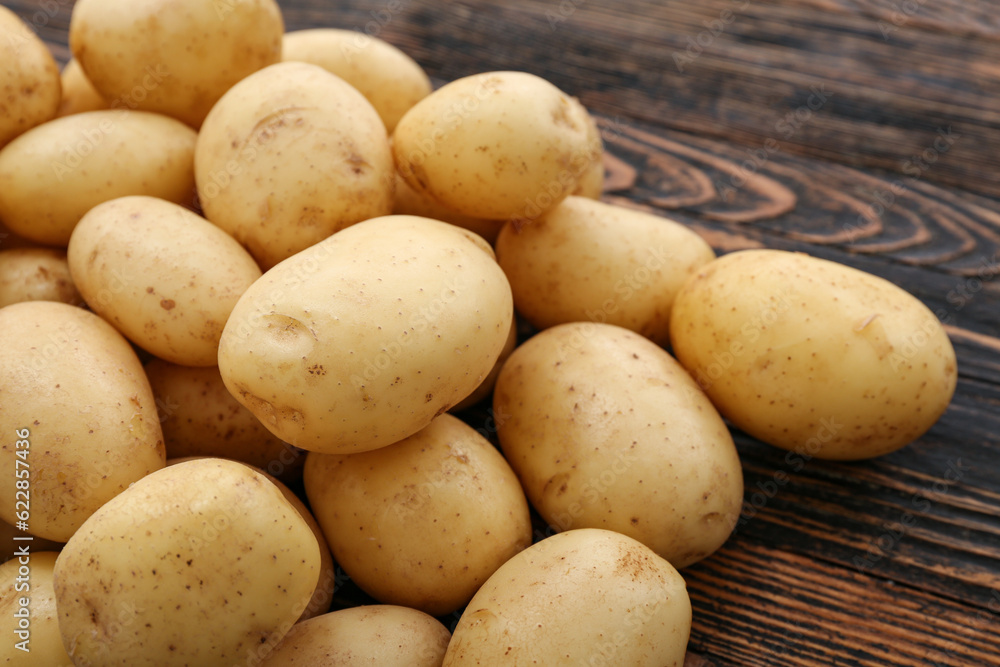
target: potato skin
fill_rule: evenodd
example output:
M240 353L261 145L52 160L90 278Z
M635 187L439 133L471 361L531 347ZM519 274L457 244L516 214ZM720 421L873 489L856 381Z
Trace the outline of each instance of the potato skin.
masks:
M595 529L580 529L558 534L540 541L505 563L479 590L460 618L443 661L444 667L462 667L476 665L577 665L600 664L645 667L683 667L691 626L691 606L685 583L679 573L666 561L635 540L615 532Z
M503 366L495 388L493 404L501 447L536 510L554 529L601 528L620 532L644 543L677 568L683 568L713 553L724 543L737 523L743 499L742 469L732 437L711 403L679 364L663 349L632 331L606 324L570 323L544 330L518 347Z
M21 667L72 667L73 663L63 647L58 624L58 615L53 587L53 572L58 553L41 551L37 543L29 543L30 555L27 565L30 569L29 590L24 589L24 577L18 582L19 568L22 564L19 557L0 565L0 630L9 639L0 645L0 665L17 665ZM18 619L13 614L22 608L19 602L20 598L27 598L30 617L29 652L17 648L15 644L23 640L17 635ZM21 546L26 543L13 543Z
M877 457L901 448L927 431L947 409L958 381L955 351L936 316L916 298L889 282L856 269L803 254L774 250L754 250L731 253L703 267L679 294L674 306L670 335L677 357L705 390L721 413L740 429L764 441L806 456L835 460L856 460Z
M61 95L61 85L58 67L47 46L16 14L4 6L0 6L0 80L4 86L4 102L0 107L0 149L21 134L55 117Z
M54 580L62 641L77 663L127 666L162 665L166 655L175 664L233 664L247 659L248 654L260 660L280 641L308 603L318 579L320 558L317 542L307 524L270 481L243 464L219 459L205 459L173 465L141 480L96 512L65 546L56 563ZM124 608L130 610L124 621L118 618Z
M12 434L18 429L29 429L31 477L31 533L60 542L66 542L91 514L136 481L164 466L164 447L153 396L139 360L126 340L112 326L88 311L62 303L39 301L14 304L0 309L0 365L6 374L0 386L0 428ZM13 476L16 448L14 439L5 439L0 446L0 468ZM9 523L15 522L14 503L0 504L0 516Z
M105 110L111 108L110 104L94 87L87 77L79 63L75 59L71 59L61 71L62 95L56 117L62 117L88 111Z
M385 446L414 434L473 391L492 368L506 341L513 313L509 284L484 240L467 231L438 221L408 216L386 216L357 224L294 256L268 272L244 293L227 323L219 348L219 367L228 390L279 438L300 448L328 453L356 453Z
M71 277L65 252L61 250L35 247L0 251L0 307L20 302L37 300L56 301L73 305L82 304L82 299Z

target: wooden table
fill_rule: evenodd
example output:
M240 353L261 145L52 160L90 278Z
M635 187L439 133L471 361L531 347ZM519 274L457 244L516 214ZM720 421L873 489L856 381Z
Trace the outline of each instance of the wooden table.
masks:
M610 161L607 199L687 222L721 252L762 246L805 251L886 277L917 295L942 318L959 354L959 384L952 406L930 433L901 451L874 461L850 464L811 461L799 471L785 462L785 454L737 433L746 480L747 519L721 551L684 572L695 609L689 665L1000 665L1000 158L1000 22L992 2L964 0L665 0L355 1L283 0L288 29L327 25L366 30L408 51L439 83L483 70L514 69L537 73L579 98L600 117ZM2 0L27 18L64 62L71 0Z

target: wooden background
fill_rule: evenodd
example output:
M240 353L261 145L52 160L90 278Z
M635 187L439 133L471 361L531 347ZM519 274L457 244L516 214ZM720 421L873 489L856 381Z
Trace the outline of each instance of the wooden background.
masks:
M695 609L688 665L1000 665L1000 287L1000 21L994 2L963 0L562 0L459 1L393 0L331 2L282 0L288 29L328 26L365 30L401 47L424 66L437 83L484 70L515 69L537 73L579 98L602 120L610 168L607 199L647 209L692 225L720 252L757 246L801 250L886 277L917 295L942 318L959 354L959 384L953 404L938 425L916 443L878 460L848 465L811 461L799 472L788 466L782 453L737 433L749 501L758 504L720 553L684 571ZM2 0L32 24L64 63L71 0Z

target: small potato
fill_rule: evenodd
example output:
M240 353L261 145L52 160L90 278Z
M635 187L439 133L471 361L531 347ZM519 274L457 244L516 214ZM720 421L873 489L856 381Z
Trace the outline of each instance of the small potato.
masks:
M22 248L18 249L0 251L0 307L24 301L57 301L78 306L83 301L72 280L64 251L47 248Z
M581 529L558 534L536 543L501 566L480 589L461 616L443 662L444 667L511 665L617 665L633 667L683 667L693 618L685 582L675 568L637 541L609 530Z
M277 645L305 609L316 587L321 563L317 542L308 525L272 482L242 463L217 459L203 459L174 465L147 476L99 509L66 544L56 563L54 581L60 629L64 645L77 664L137 666L172 664L232 665L252 658L258 662Z
M511 282L516 310L537 328L544 329L558 324L582 321L606 322L633 330L661 345L668 344L670 311L676 294L695 271L715 258L712 248L699 236L679 223L654 215L581 197L569 197L544 217L524 224L506 223L497 241L498 261Z
M73 663L63 646L59 629L55 595L53 588L53 573L58 553L42 551L38 544L21 542L20 545L29 547L31 555L16 558L0 565L0 631L6 640L0 644L0 664L23 667L72 667Z
M12 140L30 129L55 117L60 101L61 87L58 67L45 43L15 14L4 6L0 6L0 99L0 150Z
M228 91L211 112L199 135L195 160L199 197L207 218L242 242L264 270L355 223L391 213L395 176L386 131L375 109L361 94L343 80L317 66L304 63L290 62L274 65L248 77Z
M429 218L442 221L469 230L485 239L489 244L493 245L505 221L501 220L491 220L466 216L450 210L428 196L413 189L401 176L397 176L393 214L411 215Z
M431 93L431 82L421 67L409 56L384 40L353 30L327 29L299 30L287 33L283 37L283 60L304 62L317 65L336 75L360 91L379 113L387 130L391 134L399 120L412 106Z
M497 378L503 365L515 348L517 343L517 322L515 318L511 324L510 332L498 359L493 368L480 385L467 397L452 408L450 412L456 413L478 404L491 395Z
M69 41L73 54L97 90L117 108L124 107L161 113L178 119L195 128L199 127L211 108L231 86L257 70L280 61L284 27L279 5L273 0L146 0L142 2L120 2L116 0L78 0L74 6L69 31Z
M76 224L91 208L105 201L129 195L148 195L180 204L190 203L194 195L194 154L196 133L180 122L157 114L108 110L76 114L48 122L20 136L0 151L0 217L11 230L38 243L65 247Z
M500 445L536 511L555 529L598 528L613 530L638 540L680 569L709 556L725 542L738 521L743 499L742 468L729 430L706 396L667 351L631 331L607 324L575 323L556 326L539 333L517 348L502 368L493 395Z
M176 204L149 197L134 196L115 199L92 208L76 226L69 243L68 258L71 274L88 305L144 350L173 363L203 367L217 365L219 339L229 315L242 294L262 275L254 260L232 237L196 214Z
M110 104L100 93L87 78L77 60L71 59L61 72L62 94L61 100L56 117L61 117L89 111L104 110L111 108Z
M601 157L602 149L596 127L583 106L545 80L525 72L489 72L459 79L438 89L407 112L395 129L393 151L398 171L412 188L460 214L490 219L531 219L550 210L575 189L581 176Z
M0 309L0 368L4 368L4 380L0 385L0 429L12 437L0 439L0 472L7 479L14 479L16 460L28 460L31 472L29 532L59 542L67 541L91 514L131 484L165 465L164 445L152 393L141 365L130 345L111 325L92 313L70 305L45 300L13 304ZM0 503L0 518L9 523L17 521L15 503Z
M603 160L595 160L592 164L580 177L577 187L572 193L572 195L583 197L595 200L600 200L603 193L605 176L605 168Z
M319 665L336 665L340 667L440 667L451 635L439 621L424 613L411 608L389 605L369 605L336 611L293 626L277 648L261 663L261 667L315 667Z
M888 281L850 267L802 254L775 250L752 250L731 253L701 268L677 296L672 314L671 339L676 355L730 422L754 437L802 456L834 460L858 460L880 456L901 448L924 434L946 410L957 386L956 354L937 316L912 295Z
M308 499L339 563L357 585L381 602L408 606L436 616L447 614L466 604L481 584L502 564L531 543L531 525L528 504L516 476L500 454L486 439L459 419L445 413L416 434L397 443L367 453L340 455L308 454L304 476Z

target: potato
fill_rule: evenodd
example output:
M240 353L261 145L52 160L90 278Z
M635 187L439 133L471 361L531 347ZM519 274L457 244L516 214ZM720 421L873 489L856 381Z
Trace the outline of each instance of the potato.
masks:
M551 536L518 554L496 571L473 598L456 626L443 663L445 667L480 665L628 665L632 667L683 667L691 625L691 606L684 580L670 564L631 538L606 530L582 529Z
M387 135L377 112L355 88L316 65L289 62L271 66L246 78L230 90L213 109L199 135L195 160L198 191L206 217L241 241L265 270L352 224L391 212L395 179Z
M227 390L217 367L197 368L177 365L155 358L144 366L156 400L168 458L203 456L228 458L244 462L259 468L287 483L300 481L305 458L304 453L272 435L249 410L237 402Z
M3 223L2 219L0 219L0 249L5 250L9 250L23 248L35 248L39 246L35 243L22 237L13 232Z
M243 464L219 459L206 459L170 466L141 480L97 511L65 546L56 563L54 581L62 642L77 664L126 665L200 664L227 665L251 659L258 663L278 643L306 607L318 580L320 557L316 540L306 523L273 483Z
M849 267L803 254L774 250L751 250L729 254L702 268L677 296L672 315L671 340L679 361L690 371L726 419L754 437L792 452L786 458L790 465L813 457L836 460L857 460L879 456L901 448L926 432L946 410L957 385L956 353L937 317L913 295L885 280Z
M391 134L399 120L412 106L431 93L432 88L430 80L419 64L399 49L383 40L355 30L343 30L324 28L285 33L283 40L283 60L310 63L321 67L341 78L362 93L378 112L387 130Z
M440 667L451 635L441 623L432 617L414 609L390 605L369 605L336 611L295 625L276 649L261 663L261 667L313 667L317 665L336 665L340 667Z
M452 211L431 198L427 194L415 191L401 176L397 176L393 213L403 215L412 215L440 220L471 231L482 237L492 245L496 240L497 236L505 221L501 220L492 220L467 216Z
M332 454L356 453L385 446L414 434L471 393L489 373L505 344L513 315L510 288L487 243L473 234L442 222L410 216L388 216L363 222L340 232L271 269L242 296L227 323L219 348L219 367L228 390L276 436L300 448Z
M95 87L115 107L153 111L176 118L195 128L199 127L211 108L229 88L255 71L280 61L284 27L279 6L274 0L152 0L122 3L115 0L78 0L74 6L69 31L69 40L73 55Z
M93 111L54 120L23 134L0 151L0 217L11 230L38 243L65 247L76 224L91 208L105 201L129 195L148 195L181 204L191 203L194 193L193 161L196 133L178 121L157 114L119 111Z
M501 446L533 506L555 531L573 528L602 528L620 532L645 544L680 569L711 554L725 542L739 518L743 496L742 468L730 432L703 392L666 351L636 333L608 324L571 323L544 330L517 348L502 368L493 395Z
M482 583L503 563L531 543L531 527L528 504L516 476L495 448L482 436L459 419L445 413L416 434L397 443L365 453L346 455L308 454L304 475L306 490L311 505L337 560L355 583L379 601L412 607L436 616L452 612L468 602Z
M0 6L0 82L4 91L0 108L0 148L28 130L55 117L62 93L58 67L45 43L15 14L4 6Z
M53 589L53 572L58 553L41 551L36 543L21 542L16 544L24 547L29 551L0 565L0 623L0 628L5 640L0 646L0 665L17 665L21 667L72 667L73 663L63 647L59 630L55 596Z
M191 211L166 201L149 197L124 197L98 205L85 215L71 235L68 251L69 271L88 305L138 345L158 357L177 364L203 367L217 365L218 344L226 321L242 293L262 275L252 257L229 235Z
M670 311L676 294L695 271L715 258L713 250L701 237L680 224L661 217L580 197L569 197L544 217L526 224L506 223L497 240L497 257L511 284L516 310L535 327L541 329L564 323L583 321L607 322L633 330L661 345L668 344Z
M111 105L97 90L86 76L78 61L71 59L62 70L61 77L62 96L56 117L60 117L90 111L111 109Z
M399 172L412 188L460 214L489 219L525 219L539 216L559 203L577 187L580 178L602 154L599 135L584 107L545 80L525 72L489 72L459 79L444 86L415 105L400 121L394 133L393 152Z
M99 317L80 308L56 302L37 301L14 304L0 309L0 368L4 368L4 380L0 385L0 429L11 436L0 441L0 469L5 479L13 479L18 460L27 461L30 472L30 533L64 543L92 513L137 480L164 466L164 446L152 394L141 364L125 339ZM17 519L15 502L0 503L0 518L10 524Z
M605 168L603 159L593 161L590 167L581 174L577 187L572 193L572 195L583 197L595 200L600 200L603 193L605 174Z
M458 412L476 405L481 402L492 394L495 383L503 364L514 350L517 343L517 323L516 319L511 322L510 332L501 353L489 374L471 394L450 409L451 412Z
M18 541L13 540L16 537L22 537L31 534L24 531L19 530L14 526L0 519L0 563L3 563L15 557L15 551L21 546ZM32 535L31 546L32 553L39 551L59 551L63 545L62 543L49 540Z
M20 302L38 300L57 301L69 304L81 304L82 299L72 280L64 251L47 248L22 248L0 251L0 307Z

